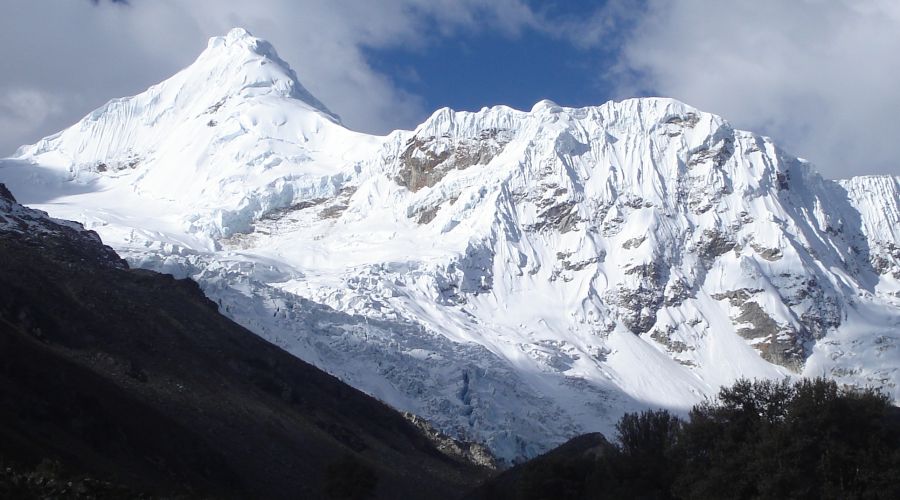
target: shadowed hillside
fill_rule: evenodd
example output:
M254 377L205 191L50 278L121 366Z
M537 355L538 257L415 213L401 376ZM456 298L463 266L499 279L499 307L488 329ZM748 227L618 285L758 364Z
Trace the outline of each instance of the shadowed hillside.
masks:
M220 315L194 282L147 271L132 270L94 234L74 224L49 219L46 214L17 205L7 189L0 184L0 369L0 459L15 465L0 480L0 493L27 492L41 496L55 490L8 488L28 482L27 471L53 464L49 477L89 475L134 491L168 495L261 498L416 498L426 491L429 498L452 497L484 476L484 471L441 454L413 425L389 407L288 354Z

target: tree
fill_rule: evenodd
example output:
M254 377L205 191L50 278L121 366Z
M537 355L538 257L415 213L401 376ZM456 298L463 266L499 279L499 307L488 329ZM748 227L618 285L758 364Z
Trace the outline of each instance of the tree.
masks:
M671 485L677 470L673 461L672 452L676 445L682 421L665 410L652 410L639 413L630 413L623 416L617 426L620 453L618 459L611 464L612 481L615 486L616 496L633 498L660 499L671 498Z

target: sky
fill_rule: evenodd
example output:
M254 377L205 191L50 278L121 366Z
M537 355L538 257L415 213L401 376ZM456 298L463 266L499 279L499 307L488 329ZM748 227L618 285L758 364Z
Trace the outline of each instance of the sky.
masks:
M206 40L238 25L271 42L307 88L355 130L382 134L398 128L412 129L440 106L469 111L499 103L526 110L545 97L565 106L599 105L610 99L665 95L724 117L736 127L771 136L788 151L811 161L825 177L838 178L861 174L900 174L900 2L893 0L377 0L0 0L0 157L66 127L111 98L134 95L190 64L206 46Z

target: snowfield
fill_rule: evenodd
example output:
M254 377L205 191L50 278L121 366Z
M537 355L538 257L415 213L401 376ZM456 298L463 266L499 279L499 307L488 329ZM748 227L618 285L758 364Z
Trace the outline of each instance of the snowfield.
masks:
M213 40L193 65L137 96L113 100L64 131L23 148L0 165L0 176L20 202L94 230L134 266L194 278L225 314L271 342L404 411L415 412L452 436L484 442L501 458L511 461L536 455L580 432L610 432L622 412L660 406L682 411L740 377L828 376L848 385L881 387L895 395L900 378L900 186L894 177L863 177L840 181L823 180L807 163L779 149L770 139L732 128L725 120L670 99L642 98L573 110L544 100L526 112L500 106L473 112L438 111L416 129L378 137L350 131L300 84L296 75L269 44L238 28Z

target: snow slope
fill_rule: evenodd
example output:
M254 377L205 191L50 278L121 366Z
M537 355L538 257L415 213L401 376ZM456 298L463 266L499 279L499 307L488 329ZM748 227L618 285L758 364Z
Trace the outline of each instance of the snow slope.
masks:
M900 321L900 252L897 236L900 207L897 178L869 177L837 182L823 179L805 162L780 150L770 139L732 128L725 120L670 99L634 99L573 110L544 100L527 112L500 106L471 113L441 109L414 130L377 137L352 132L307 92L269 44L239 29L213 40L192 66L138 96L112 101L68 129L20 150L0 166L0 177L23 202L94 229L133 265L194 278L228 315L270 341L400 409L421 415L452 436L482 441L507 460L532 456L582 431L609 431L622 412L659 405L682 411L739 377L829 376L848 384L895 389L900 380L897 325Z

